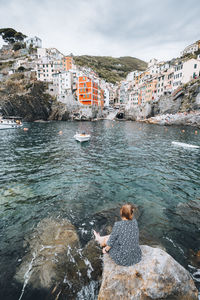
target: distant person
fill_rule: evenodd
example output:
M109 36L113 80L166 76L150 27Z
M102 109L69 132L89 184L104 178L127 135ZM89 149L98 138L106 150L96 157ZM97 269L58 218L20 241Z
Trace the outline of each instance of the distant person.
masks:
M101 236L94 230L95 239L103 248L102 253L109 253L110 256L116 264L124 266L130 266L135 264L141 261L141 250L139 244L139 233L137 221L134 217L134 211L135 209L133 205L128 203L122 206L120 210L121 221L115 222L111 234L106 236Z

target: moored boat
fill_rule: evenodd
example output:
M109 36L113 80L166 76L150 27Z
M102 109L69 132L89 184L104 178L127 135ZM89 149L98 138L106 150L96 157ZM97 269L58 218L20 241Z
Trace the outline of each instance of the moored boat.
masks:
M20 117L16 117L8 116L4 117L0 115L0 129L10 129L19 128L23 126L22 121Z
M74 136L75 139L80 142L85 142L90 140L91 136L90 134L87 134L83 132L84 133L76 133Z

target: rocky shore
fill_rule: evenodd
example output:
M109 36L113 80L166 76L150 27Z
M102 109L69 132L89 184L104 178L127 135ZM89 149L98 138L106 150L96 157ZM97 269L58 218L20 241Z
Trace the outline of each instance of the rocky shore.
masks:
M199 127L200 129L200 111L193 111L191 112L187 112L181 113L181 112L174 114L168 114L160 115L146 119L142 120L139 121L150 124L155 124L168 126L173 125L185 125Z
M19 295L19 299L31 299L34 297L40 299L78 299L97 299L101 300L112 299L130 299L144 300L142 299L194 300L198 300L198 292L193 280L192 276L189 272L167 253L164 244L155 236L151 237L147 227L145 233L142 223L146 223L143 216L141 209L138 209L136 215L141 229L140 234L140 244L147 244L141 247L143 255L141 262L132 267L124 267L118 266L110 259L108 255L102 255L100 248L89 233L88 238L82 240L76 225L72 225L67 219L59 219L47 218L40 221L35 228L31 235L25 237L24 242L25 254L19 262L15 276L16 284L21 286ZM119 220L119 205L108 210L101 211L93 215L92 219L94 223L95 228L103 234L108 234L111 230L114 222ZM187 218L198 225L199 207L198 201L194 201L186 205L182 204L177 207L177 216L184 219L187 211ZM194 260L199 256L193 252L193 261L192 258L190 264L198 266L199 262ZM190 216L195 214L195 215L192 221Z

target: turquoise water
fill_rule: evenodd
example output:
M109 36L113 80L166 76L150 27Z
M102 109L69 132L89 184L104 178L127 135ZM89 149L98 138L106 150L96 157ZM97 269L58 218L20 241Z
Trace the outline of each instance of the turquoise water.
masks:
M5 293L7 285L12 290L11 284L17 262L21 257L24 236L30 233L38 222L45 217L67 217L78 226L81 232L88 231L84 235L86 240L90 238L89 234L91 227L83 222L96 212L110 208L123 201L130 201L140 206L143 213L143 221L141 228L147 227L150 233L163 241L168 251L172 255L187 267L187 252L190 248L196 251L200 248L198 234L193 225L187 224L187 228L178 223L174 212L178 204L200 199L200 149L190 149L173 146L170 142L177 141L191 144L200 145L200 132L195 135L195 128L186 127L182 133L183 127L167 127L129 122L98 121L100 122L66 122L34 123L26 125L30 130L26 131L22 129L0 131L0 218L1 284ZM73 136L77 130L83 130L90 133L92 137L90 142L81 144L74 140ZM7 299L15 299L11 291Z

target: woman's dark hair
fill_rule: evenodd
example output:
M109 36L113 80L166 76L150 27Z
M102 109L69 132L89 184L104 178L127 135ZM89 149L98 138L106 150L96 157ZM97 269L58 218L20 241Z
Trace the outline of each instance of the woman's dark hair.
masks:
M128 220L132 220L133 218L135 207L135 206L129 203L122 205L121 209L120 210L120 215L122 218L126 218Z

